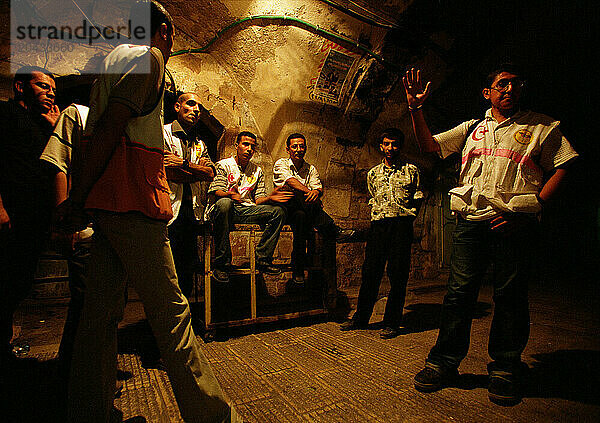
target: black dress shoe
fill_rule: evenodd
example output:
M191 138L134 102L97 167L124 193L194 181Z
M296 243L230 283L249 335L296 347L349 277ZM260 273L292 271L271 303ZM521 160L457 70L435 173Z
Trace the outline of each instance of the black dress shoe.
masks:
M400 333L400 329L399 327L395 327L385 326L380 333L380 338L383 339L390 339L395 337L399 335Z
M339 243L343 243L352 242L355 236L356 233L357 232L351 229L344 229L338 228L336 235L336 242Z
M489 400L496 404L504 406L512 406L521 402L521 396L519 387L513 375L506 376L494 374L490 376L488 388Z
M456 369L435 368L427 366L416 374L413 380L415 389L421 392L429 393L437 391L449 385L458 378L458 370Z
M357 320L359 319L352 318L342 323L338 328L342 331L347 331L361 329L366 329L368 326L368 322L364 322Z
M278 267L274 266L271 264L257 264L256 267L259 272L264 273L272 275L277 275L282 273L282 270Z
M228 283L229 281L229 276L228 272L222 269L216 268L215 267L212 271L212 276L214 280L220 283Z

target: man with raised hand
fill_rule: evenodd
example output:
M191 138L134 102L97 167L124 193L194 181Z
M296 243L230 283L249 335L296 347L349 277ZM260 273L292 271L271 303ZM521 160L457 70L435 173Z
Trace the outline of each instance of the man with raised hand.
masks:
M435 391L449 384L458 374L458 368L469 347L472 316L480 287L489 264L493 262L494 310L488 350L493 361L488 365L489 379L489 400L504 404L514 404L520 401L519 385L525 367L520 358L529 338L528 283L533 277L538 227L537 216L545 204L553 198L566 177L568 164L578 156L558 128L559 122L547 116L519 108L524 83L523 74L513 64L503 64L488 74L482 95L491 105L482 120L469 120L448 131L432 136L425 120L422 106L430 93L430 82L424 83L420 71L411 68L403 78L407 100L415 134L422 151L436 153L444 158L455 152L463 156L457 187L450 190L451 208L457 215L457 223L453 236L453 247L447 291L442 308L440 328L437 341L427 357L425 367L414 378L415 389L426 392Z

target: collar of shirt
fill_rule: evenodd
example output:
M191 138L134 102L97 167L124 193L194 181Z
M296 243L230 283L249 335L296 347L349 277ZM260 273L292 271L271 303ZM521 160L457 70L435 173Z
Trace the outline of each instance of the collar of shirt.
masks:
M304 160L301 167L300 168L296 168L291 158L288 158L289 162L290 169L293 169L298 173L307 166L307 162Z
M182 127L177 120L174 120L172 124L172 133L177 135L178 139L179 138L187 143L191 143L196 141L195 137L189 136L186 132Z
M388 166L386 163L385 159L382 159L382 170L390 169L391 170L398 170L402 168L405 163L401 160L398 159L395 163L392 163L392 166Z
M520 109L511 116L502 122L500 124L493 115L492 113L492 109L491 108L486 111L486 112L485 116L486 120L491 120L495 122L499 125L507 125L518 119L518 118L522 116L527 112L520 110Z

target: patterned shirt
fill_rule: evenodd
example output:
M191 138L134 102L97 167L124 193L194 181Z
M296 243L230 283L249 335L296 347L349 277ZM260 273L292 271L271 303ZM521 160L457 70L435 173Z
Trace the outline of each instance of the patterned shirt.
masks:
M261 168L252 162L248 163L245 169L241 169L234 156L217 162L216 167L216 175L208 190L209 193L213 193L218 190L226 191L236 190L240 195L242 199L241 204L247 206L255 205L256 199L267 196L264 179L264 174Z
M369 201L371 208L371 221L380 220L385 218L389 218L407 216L416 216L417 212L415 201L423 198L423 194L420 190L420 180L418 168L412 164L404 163L394 164L391 168L383 162L374 167L368 172L367 179L368 190L372 197Z

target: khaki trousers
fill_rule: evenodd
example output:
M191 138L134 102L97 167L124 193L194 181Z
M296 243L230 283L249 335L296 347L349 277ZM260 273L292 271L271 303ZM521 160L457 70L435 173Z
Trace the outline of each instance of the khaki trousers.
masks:
M117 367L117 325L123 316L125 280L135 288L143 303L146 314L161 352L182 417L187 422L223 422L238 421L234 411L230 408L205 356L200 349L192 327L190 309L187 301L180 291L168 239L166 222L156 221L137 214L97 212L95 219L95 232L88 271L89 279L86 289L81 319L75 341L69 387L68 410L69 422L109 422L113 401Z

